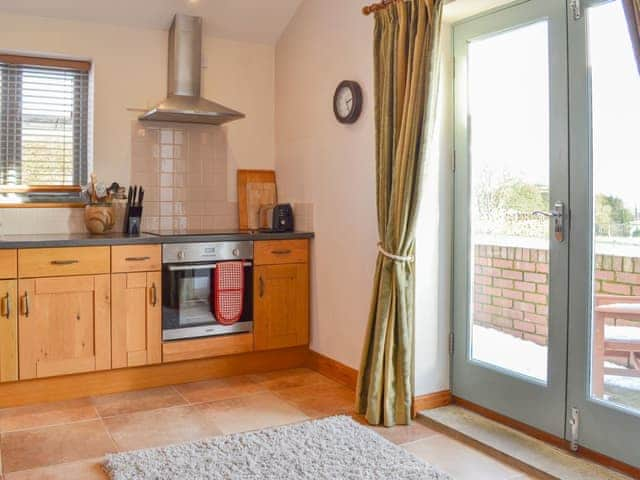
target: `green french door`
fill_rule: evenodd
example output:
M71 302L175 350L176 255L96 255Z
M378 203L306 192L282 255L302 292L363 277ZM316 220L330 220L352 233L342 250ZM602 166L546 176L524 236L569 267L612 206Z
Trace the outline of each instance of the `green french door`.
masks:
M455 83L455 231L452 388L455 395L544 431L640 467L640 204L640 145L638 141L640 102L640 77L630 41L621 0L523 0L454 26Z
M454 313L453 393L457 396L559 436L564 436L566 381L566 349L568 298L568 241L562 217L558 217L561 232L556 232L546 215L561 214L569 200L568 121L566 11L563 1L529 0L458 25L454 28L456 117Z

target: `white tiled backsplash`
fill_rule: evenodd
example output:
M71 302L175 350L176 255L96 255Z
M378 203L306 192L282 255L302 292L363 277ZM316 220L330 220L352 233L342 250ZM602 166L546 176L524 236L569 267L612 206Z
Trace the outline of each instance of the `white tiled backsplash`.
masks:
M0 233L3 235L26 234L57 234L78 233L87 232L84 223L84 209L80 208L0 208Z
M145 186L145 200L143 216L143 229L169 229L173 228L212 229L238 228L237 202L228 201L227 188L227 146L224 131L219 127L203 125L176 125L134 122L132 136L132 183Z

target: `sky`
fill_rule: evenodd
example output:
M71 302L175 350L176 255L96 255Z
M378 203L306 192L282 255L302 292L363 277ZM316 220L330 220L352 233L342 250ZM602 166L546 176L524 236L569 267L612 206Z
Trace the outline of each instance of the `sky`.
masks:
M546 20L471 42L469 52L471 135L471 152L474 177L487 176L486 171L493 172L493 179L498 182L505 177L521 178L529 183L549 185L549 131L554 128L554 121L563 119L550 119L549 106L548 30ZM594 190L599 193L621 197L628 208L640 207L640 189L638 183L640 177L638 115L640 111L640 80L620 0L588 9L589 62L592 79L593 159Z

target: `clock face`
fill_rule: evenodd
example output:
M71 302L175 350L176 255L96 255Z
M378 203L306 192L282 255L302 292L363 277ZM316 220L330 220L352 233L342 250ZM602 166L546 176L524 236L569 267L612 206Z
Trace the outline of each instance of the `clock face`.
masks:
M336 100L336 107L338 114L341 118L347 118L351 112L353 108L353 99L354 101L353 93L350 88L346 87L342 87L338 92Z
M334 109L334 113L339 122L348 124L349 123L353 123L358 119L361 112L362 104L362 92L358 83L353 81L343 81L337 88L334 97L333 105Z

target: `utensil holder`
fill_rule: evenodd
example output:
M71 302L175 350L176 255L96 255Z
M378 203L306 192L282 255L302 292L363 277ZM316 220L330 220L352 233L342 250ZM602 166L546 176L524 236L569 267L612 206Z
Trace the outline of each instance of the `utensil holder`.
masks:
M143 207L139 206L128 206L126 212L125 217L125 221L124 232L131 235L139 235L140 233Z

